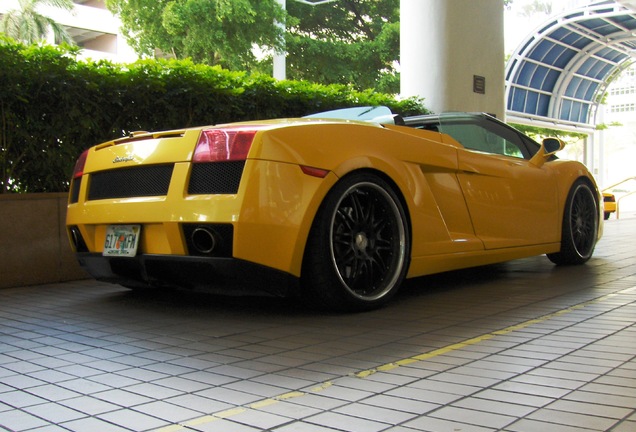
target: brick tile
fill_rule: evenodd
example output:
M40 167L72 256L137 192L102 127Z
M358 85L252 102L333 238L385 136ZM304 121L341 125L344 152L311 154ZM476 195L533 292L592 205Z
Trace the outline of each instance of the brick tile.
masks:
M419 380L409 385L409 387L425 390L439 392L448 393L456 395L468 396L480 390L480 387L471 385L457 384L449 382L437 381L436 378L441 375L437 375L425 380Z
M600 417L604 417L618 420L627 417L633 410L627 408L615 407L590 403L578 402L563 400L558 400L546 407L548 409L595 416Z
M499 390L536 396L540 396L552 398L560 398L567 394L571 390L554 387L545 387L542 385L529 384L520 382L507 381L492 388Z
M154 399L147 397L143 396L139 394L130 392L120 389L115 389L93 394L92 396L101 400L115 404L124 407L130 407L141 404L150 402Z
M508 402L512 401L516 404L526 405L532 407L542 407L554 401L554 398L529 394L524 394L511 391L488 389L475 394L474 397L503 402Z
M280 401L280 402L268 405L262 406L258 408L260 411L264 411L284 417L288 419L299 420L315 415L323 411L318 408L307 406L285 401Z
M453 421L467 424L495 429L500 429L514 422L516 418L512 416L503 415L489 412L479 411L452 406L447 406L433 412L429 416L449 421Z
M23 411L15 410L0 412L0 425L9 428L9 431L17 432L44 426L48 425L46 421L42 419Z
M233 407L234 405L216 400L193 394L184 394L176 397L165 399L164 402L197 411L204 414L210 414L227 410Z
M54 424L56 424L87 417L85 413L72 409L57 403L46 403L44 404L31 406L24 409L25 411Z
M405 399L426 402L433 404L445 405L462 398L464 396L461 395L446 393L434 390L426 390L407 386L386 392L387 395Z
M94 415L117 410L121 408L120 406L107 402L88 396L81 396L81 397L69 399L59 402L60 404L89 415Z
M389 425L385 423L347 416L332 412L326 412L306 419L304 421L325 427L329 427L338 430L349 432L357 432L361 431L370 432L378 432L386 429Z
M524 418L511 425L507 426L505 430L512 432L546 432L546 430L550 432L580 432L593 431L593 429L579 427L577 426L571 426L559 424L547 424L542 421L532 420Z
M349 416L375 421L392 425L400 424L413 418L417 415L403 411L357 403L355 404L350 404L333 410L333 412Z
M140 431L154 429L169 425L169 422L144 414L130 410L120 410L98 415L96 417L121 427L133 430Z
M588 391L593 392L607 394L605 395L624 396L634 398L636 398L636 388L622 387L611 385L591 383L583 386L580 389L584 391Z
M409 413L420 415L428 413L440 407L442 405L427 402L410 399L405 399L400 397L381 394L366 399L360 403L368 405L387 408L396 411L403 411Z
M406 422L403 426L412 430L414 429L418 431L427 432L450 432L459 430L463 432L492 432L493 428L462 423L455 420L448 420L425 416Z
M550 409L543 408L527 416L528 419L537 420L548 423L552 423L556 424L596 430L607 430L616 423L616 420L608 418L581 414L569 412L552 410Z
M518 417L523 417L535 411L537 409L531 406L514 403L514 399L509 402L503 402L472 397L453 402L452 406L473 410Z
M582 391L575 391L567 395L564 399L568 400L591 403L594 404L629 408L633 408L635 405L635 398L630 396L612 395L588 391Z
M195 393L200 396L240 406L254 402L261 399L261 396L229 389L222 387L215 387Z
M276 427L290 422L290 418L255 409L247 409L237 415L231 416L231 421L257 428L262 431L271 430Z
M170 423L178 423L202 416L200 412L166 402L160 401L157 401L135 406L134 410L166 421Z
M636 421L625 421L620 423L613 428L612 427L612 432L632 432L636 430Z

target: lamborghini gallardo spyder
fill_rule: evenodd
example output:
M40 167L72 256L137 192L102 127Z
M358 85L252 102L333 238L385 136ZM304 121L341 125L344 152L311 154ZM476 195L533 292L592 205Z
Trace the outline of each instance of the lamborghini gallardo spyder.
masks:
M80 264L96 279L116 283L133 289L174 288L230 294L298 295L333 310L365 310L383 305L398 291L403 279L544 254L556 264L584 264L591 256L602 231L603 202L593 177L582 163L557 159L555 155L564 144L550 137L540 144L487 114L458 113L400 118L381 106L331 111L303 118L234 123L160 132L141 132L93 146L79 157L72 177L67 216L67 231Z

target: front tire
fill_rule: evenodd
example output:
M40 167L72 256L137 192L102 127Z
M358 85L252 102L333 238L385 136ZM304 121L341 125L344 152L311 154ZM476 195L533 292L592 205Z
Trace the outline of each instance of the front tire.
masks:
M348 311L368 310L385 304L395 293L406 276L410 255L410 232L404 208L399 198L391 186L379 176L369 173L355 173L345 178L335 185L323 202L317 214L309 236L303 263L302 282L309 299L331 310Z
M588 183L582 180L578 180L571 189L568 195L564 212L562 231L561 250L557 253L547 255L552 262L558 265L575 265L582 264L589 260L594 250L598 234L599 216L598 202L592 189Z

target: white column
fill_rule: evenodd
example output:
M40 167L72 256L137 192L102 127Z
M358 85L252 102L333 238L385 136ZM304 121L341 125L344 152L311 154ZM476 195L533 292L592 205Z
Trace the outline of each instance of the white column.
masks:
M273 77L278 80L286 80L286 52L283 48L283 52L275 52L273 58ZM286 0L277 0L281 7L286 10ZM285 23L276 23L280 26L285 30Z
M503 119L505 113L504 90L504 78L505 58L504 49L503 0L400 0L401 42L400 52L401 82L401 94L406 97L417 96L424 98L424 105L435 112L452 111L479 111L492 113ZM482 94L479 85L482 79L485 86ZM478 88L474 90L476 76Z

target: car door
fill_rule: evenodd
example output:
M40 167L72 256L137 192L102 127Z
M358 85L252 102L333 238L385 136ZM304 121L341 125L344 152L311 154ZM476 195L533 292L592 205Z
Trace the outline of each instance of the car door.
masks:
M537 167L529 162L532 150L525 145L519 133L498 122L476 115L441 121L441 132L449 134L464 146L458 153L458 177L476 234L483 242L486 249L495 249L540 244L554 242L560 229L560 214L557 208L557 191L554 173L548 166Z

